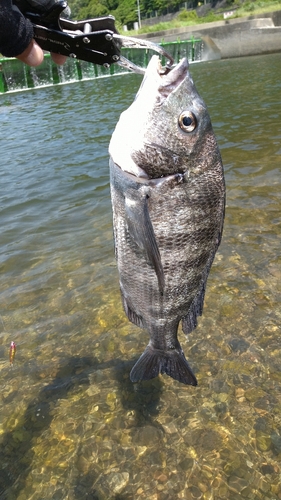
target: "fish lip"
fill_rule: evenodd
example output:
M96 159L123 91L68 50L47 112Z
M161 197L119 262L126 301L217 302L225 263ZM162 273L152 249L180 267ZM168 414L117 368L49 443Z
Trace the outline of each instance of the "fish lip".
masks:
M176 90L186 77L189 68L189 64L186 58L182 58L177 65L173 67L166 73L161 75L161 70L162 66L159 60L158 73L161 78L161 82L158 89L159 93L165 97L166 97L171 93Z
M144 89L148 92L147 88L151 94L153 88L160 97L159 105L173 92L176 90L185 79L187 75L189 67L189 64L186 58L182 58L177 65L173 66L171 69L167 69L163 72L164 69L161 64L159 56L153 55L149 63L147 69L139 89L135 97L135 101L137 101L139 97L143 93Z

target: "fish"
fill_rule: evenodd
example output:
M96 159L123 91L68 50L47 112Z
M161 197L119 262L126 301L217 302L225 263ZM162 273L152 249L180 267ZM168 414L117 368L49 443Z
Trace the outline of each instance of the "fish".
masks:
M222 160L206 105L198 93L189 71L188 60L184 58L170 70L164 71L158 56L153 56L148 64L142 83L133 103L121 115L110 140L109 149L110 180L113 221L114 242L123 308L129 320L134 324L148 332L150 339L146 348L130 372L130 378L133 383L154 378L163 373L184 384L196 386L197 380L184 354L178 338L179 324L186 336L196 328L198 317L202 315L207 278L217 250L221 242L225 209L225 184Z

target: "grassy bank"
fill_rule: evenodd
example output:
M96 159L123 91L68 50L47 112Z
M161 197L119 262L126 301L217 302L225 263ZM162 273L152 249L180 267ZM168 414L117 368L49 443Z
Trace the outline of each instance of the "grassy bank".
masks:
M219 12L218 10L212 9L204 17L198 17L198 16L195 10L191 11L182 10L172 21L155 24L151 26L144 26L138 30L131 30L129 33L131 35L137 36L137 34L148 33L195 25L203 23L207 23L216 21L220 21L224 19L223 12ZM272 12L281 9L281 0L258 0L254 1L247 1L242 4L239 2L229 5L229 10L234 10L234 15L228 18L229 19L247 17L253 14L262 14ZM226 11L227 7L223 10ZM126 31L124 34L128 34Z

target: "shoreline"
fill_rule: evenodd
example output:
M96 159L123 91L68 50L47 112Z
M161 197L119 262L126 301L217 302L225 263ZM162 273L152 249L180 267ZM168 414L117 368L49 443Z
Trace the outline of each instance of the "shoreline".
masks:
M265 14L255 15L244 18L227 19L206 24L201 24L152 33L142 34L137 38L148 39L156 43L167 42L171 42L179 40L187 40L193 37L202 39L204 44L202 57L202 61L264 54L277 52L281 52L281 10Z

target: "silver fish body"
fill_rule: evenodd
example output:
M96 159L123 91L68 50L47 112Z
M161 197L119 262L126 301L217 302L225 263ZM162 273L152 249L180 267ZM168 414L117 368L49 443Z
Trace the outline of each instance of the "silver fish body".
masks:
M206 282L222 234L225 200L225 186L221 158L206 107L196 90L188 70L188 62L184 59L166 75L161 75L158 58L154 56L151 60L142 84L134 102L121 116L112 137L110 145L110 168L115 248L123 307L130 321L148 331L151 337L148 346L131 371L132 382L150 379L162 372L185 384L196 385L197 381L185 358L177 336L179 322L186 335L197 326L197 317L202 314Z

